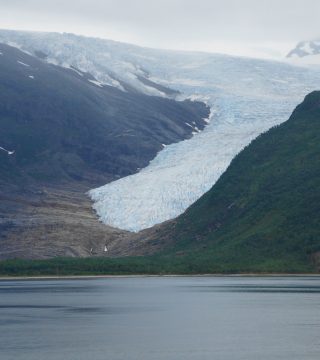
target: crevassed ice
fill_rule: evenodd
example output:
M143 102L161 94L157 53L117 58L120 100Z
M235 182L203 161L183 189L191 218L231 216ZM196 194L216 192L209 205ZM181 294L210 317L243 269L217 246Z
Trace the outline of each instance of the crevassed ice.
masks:
M214 54L169 51L149 49L106 40L86 38L70 34L30 33L6 31L0 31L0 40L14 45L30 54L40 50L48 56L48 61L61 66L91 73L99 83L112 85L121 89L121 80L147 94L164 95L156 89L147 86L139 81L139 75L146 76L151 80L181 91L184 97L205 100L211 107L211 120L203 132L197 133L190 139L179 143L166 146L147 167L135 174L90 191L90 195L95 202L94 207L103 222L115 227L132 231L138 231L177 216L214 185L236 154L254 138L271 127L288 119L294 108L308 92L320 88L320 74L317 68L311 69L292 66L284 63Z
M196 93L205 96L212 110L210 122L203 132L197 134L191 139L165 147L148 166L135 175L129 176L91 191L90 195L95 202L94 208L103 222L115 227L136 232L167 220L174 218L183 212L202 195L211 188L228 166L236 154L247 145L258 135L273 126L287 120L294 108L309 91L319 88L320 82L319 73L287 66L281 63L223 57L205 56L206 60L197 65L193 59L185 61L185 66L180 63L175 67L171 65L160 68L153 68L154 79L178 89L189 95Z
M270 122L263 122L260 114L259 119L247 119L253 122L237 125L232 118L232 109L226 108L217 101L212 107L217 110L211 117L212 122L206 130L190 139L177 144L170 145L163 149L149 165L138 173L127 177L90 191L90 196L95 202L94 207L103 222L115 227L132 231L138 231L175 217L183 212L202 195L211 188L225 170L234 156L256 136L282 120L273 118ZM260 109L261 113L265 113L265 109Z

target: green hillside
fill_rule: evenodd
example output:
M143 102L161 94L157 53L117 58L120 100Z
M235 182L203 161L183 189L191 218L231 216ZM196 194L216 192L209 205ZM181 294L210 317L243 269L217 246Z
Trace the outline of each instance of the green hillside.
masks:
M187 210L177 221L176 225L171 225L164 232L164 236L171 236L174 240L173 249L189 260L194 266L204 270L223 271L307 271L315 268L320 252L320 92L313 92L307 96L302 104L298 106L287 122L270 130L256 139L233 160L229 168L212 189Z

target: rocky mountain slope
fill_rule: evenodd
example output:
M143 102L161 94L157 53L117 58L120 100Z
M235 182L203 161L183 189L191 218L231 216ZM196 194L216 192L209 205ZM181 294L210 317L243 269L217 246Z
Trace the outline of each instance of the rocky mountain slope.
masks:
M176 142L191 136L193 131L185 122L195 122L199 128L203 128L208 111L203 104L188 101L178 102L168 99L121 91L109 86L96 85L87 73L79 73L46 63L15 48L2 44L0 48L0 75L1 101L0 105L1 123L0 143L2 147L16 151L11 156L2 151L0 155L1 180L26 182L29 178L48 181L79 180L87 180L91 185L99 183L99 176L106 178L114 178L135 172L137 168L145 166L165 144Z
M51 64L37 57L5 44L0 44L0 200L0 257L43 256L58 254L89 255L92 246L86 245L88 241L101 251L113 230L101 225L92 210L86 192L93 187L135 172L149 162L164 145L191 137L193 129L185 123L191 122L201 130L206 124L205 119L210 111L204 103L188 101L177 101L163 97L149 96L138 92L124 91L111 86L100 84L91 74ZM53 243L58 247L53 252Z

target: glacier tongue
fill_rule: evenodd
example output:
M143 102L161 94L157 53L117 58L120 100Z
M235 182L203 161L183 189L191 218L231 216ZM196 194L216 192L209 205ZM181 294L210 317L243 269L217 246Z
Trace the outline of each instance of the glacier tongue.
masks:
M167 220L174 218L184 212L188 207L213 186L238 152L260 134L275 125L287 120L294 108L308 92L317 88L320 83L320 74L309 70L288 66L281 63L213 56L209 59L205 54L202 64L198 66L192 61L191 65L187 58L184 65L153 68L152 74L161 73L154 77L192 97L195 91L205 97L211 108L211 119L204 131L195 135L191 139L165 147L147 167L135 174L90 191L91 198L95 201L94 208L103 222L115 227L136 232Z
M271 126L280 122L280 117L264 123L256 121L238 125L233 123L233 114L230 108L224 110L217 99L212 107L211 122L203 132L196 135L191 139L175 144L169 145L161 151L149 165L138 173L127 177L90 191L91 198L95 201L94 208L103 222L115 227L132 231L139 231L179 215L202 195L211 188L225 170L235 155L254 138ZM263 113L266 109L260 109Z

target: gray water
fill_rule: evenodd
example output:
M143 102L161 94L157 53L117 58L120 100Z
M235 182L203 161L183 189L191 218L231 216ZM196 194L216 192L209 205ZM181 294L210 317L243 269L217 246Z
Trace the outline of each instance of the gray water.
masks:
M83 360L181 360L261 360L268 359L303 360L320 358L320 277L201 277L141 278L119 278L64 280L0 281L0 360L7 360Z

